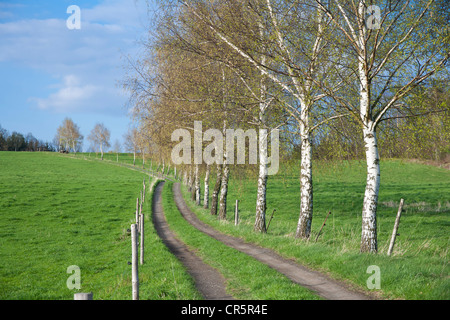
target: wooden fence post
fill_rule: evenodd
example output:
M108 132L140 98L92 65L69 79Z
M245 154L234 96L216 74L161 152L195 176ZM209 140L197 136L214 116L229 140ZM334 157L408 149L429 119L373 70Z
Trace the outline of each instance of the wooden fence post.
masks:
M140 194L141 200L139 206L139 215L142 213L143 201L143 193L141 190ZM139 216L136 218L138 218L137 222L138 224L138 231L140 230L139 228Z
M131 232L132 254L132 299L135 300L139 300L139 287L138 266L138 253L137 244L138 238L137 231L138 233L138 228L137 224L132 224L131 227Z
M139 221L139 198L138 196L136 203L136 210L135 214L136 216L136 225Z
M145 182L145 177L143 180L143 195L142 202L145 202L145 191L146 187Z
M326 224L325 224L328 218L328 217L331 213L331 210L327 215L324 222L323 223L323 224L319 232L316 237L315 241L316 243L321 233L323 228Z
M273 218L274 214L274 212L277 210L275 209L274 209L269 220L269 222L266 229L266 231L267 233L270 226L270 224Z
M75 293L74 296L74 300L93 300L93 293Z
M140 226L139 224L140 230L140 264L143 265L144 263L144 214L140 214Z
M238 206L239 200L237 199L236 198L235 214L235 225L236 227L239 223L239 211Z
M390 256L392 253L395 242L396 236L398 235L397 233L399 225L401 214L404 202L404 199L401 199L395 222L394 227L391 238L390 244L387 255Z

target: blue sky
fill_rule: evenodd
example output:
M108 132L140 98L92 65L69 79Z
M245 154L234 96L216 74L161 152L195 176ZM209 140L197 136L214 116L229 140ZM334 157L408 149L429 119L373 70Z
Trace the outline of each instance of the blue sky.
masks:
M10 133L16 131L23 134L32 133L36 138L46 141L52 141L59 126L65 117L69 117L79 126L84 138L84 150L90 146L86 138L96 123L101 121L111 132L111 144L118 140L122 143L123 135L131 124L126 105L128 95L120 88L120 82L126 77L127 55L135 59L142 48L138 43L146 38L148 24L147 5L145 0L51 0L22 0L10 1L0 0L0 125ZM66 21L70 16L66 9L71 5L76 5L80 8L81 18L81 29L70 30L66 25Z

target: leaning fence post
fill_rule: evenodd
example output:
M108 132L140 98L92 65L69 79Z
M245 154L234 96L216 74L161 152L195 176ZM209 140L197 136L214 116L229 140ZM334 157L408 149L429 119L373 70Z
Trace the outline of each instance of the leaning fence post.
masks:
M266 230L267 233L268 231L268 230L270 226L270 224L274 215L274 213L276 210L275 208L272 213L268 224Z
M139 224L140 232L140 264L143 265L144 263L144 214L140 214L140 226Z
M401 214L404 202L404 199L401 199L395 222L394 227L391 238L390 244L387 255L390 256L392 253L395 242L396 236L398 235L397 233L399 225Z
M239 200L237 199L236 198L235 214L235 226L237 226L239 222L239 211L238 206Z
M131 232L132 254L132 299L135 300L139 300L139 288L138 267L138 260L137 239L138 241L137 233L138 229L137 228L137 224L132 224L131 227Z
M327 215L324 222L323 223L321 228L319 232L316 237L315 241L316 243L321 233L323 228L326 224L326 222L328 218L331 213L331 210Z

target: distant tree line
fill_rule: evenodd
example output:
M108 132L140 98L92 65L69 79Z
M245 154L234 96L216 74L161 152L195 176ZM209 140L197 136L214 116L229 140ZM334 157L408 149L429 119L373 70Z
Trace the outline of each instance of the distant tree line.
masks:
M9 134L7 130L0 126L0 151L56 151L52 143L37 139L30 132L25 136L21 133L15 131Z

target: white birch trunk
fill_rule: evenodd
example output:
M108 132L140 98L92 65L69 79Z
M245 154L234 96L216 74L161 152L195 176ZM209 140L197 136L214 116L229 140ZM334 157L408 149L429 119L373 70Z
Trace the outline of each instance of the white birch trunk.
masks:
M190 183L191 183L190 188L191 194L191 198L195 203L196 195L196 191L195 187L196 181L195 173L195 169L193 169L192 174L192 179ZM191 166L192 168L192 165Z
M300 127L302 143L301 146L301 180L300 195L301 199L300 214L296 232L296 238L310 239L311 231L311 227L313 215L313 192L312 169L312 145L309 115L313 103L310 99L312 81L309 79L305 79L304 90L299 89L303 87L297 82L295 77L292 77L293 82L299 93L299 99L301 104ZM309 72L312 76L315 73L316 59L320 50L323 37L323 31L322 18L323 14L322 9L317 8L318 30L312 52L312 59Z
M204 205L203 206L205 209L209 208L209 183L210 167L211 166L207 165L206 170L204 182L204 202L203 200Z
M201 192L200 181L199 170L199 166L197 163L195 166L195 199L196 205L200 206L201 202Z
M265 219L266 211L266 189L268 174L267 163L268 165L267 137L268 138L267 130L260 130L259 135L259 170L258 185L257 194L256 211L256 215L254 229L256 231L262 232L266 232L266 223Z
M303 129L302 135L301 154L301 179L300 194L301 198L300 213L296 233L296 237L306 239L310 238L313 209L313 195L312 172L312 148L310 135Z
M366 36L367 30L365 24L365 5L364 1L360 1L358 7L358 44L359 49L358 56L358 67L360 87L360 116L363 123L363 136L365 147L367 171L366 187L364 197L362 215L362 228L360 250L362 252L368 252L377 253L377 222L376 216L380 179L379 153L378 150L376 132L376 124L372 120L371 100L369 71L366 47Z
M263 129L266 122L266 109L268 105L266 101L266 90L265 77L264 73L260 71L260 86L259 119L259 170L256 205L256 213L254 231L266 233L266 188L268 176L268 142L267 144L268 137L267 130ZM258 25L259 31L261 38L264 38L264 27L260 19ZM261 57L261 61L264 66L266 63L266 58L264 54ZM263 45L262 52L266 49ZM260 10L259 5L257 10Z
M360 251L363 252L377 253L377 221L376 217L380 180L380 168L376 132L371 126L368 128L364 128L364 140L366 152L367 172L366 188L364 198L362 214L362 227Z
M360 90L360 116L363 123L363 136L365 147L367 171L366 187L364 197L362 215L362 228L360 250L362 252L368 252L377 253L377 223L376 216L380 179L379 153L377 144L376 125L372 120L371 101L371 96L370 92L371 86L368 74L367 59L367 54L365 48L366 27L362 20L365 12L364 3L360 1L359 6L360 26L359 35L359 49L360 47L358 66L359 70Z
M219 211L218 216L220 220L224 220L226 219L227 199L228 185L229 171L229 167L227 163L226 159L224 160L221 184L219 203Z
M219 220L226 220L227 198L228 189L229 171L229 167L227 159L228 155L226 151L225 151L223 155L224 156L223 165L223 169L222 174L220 194L219 203L219 211L218 216ZM225 137L226 127L226 120L224 120L223 129L223 133Z
M189 166L188 182L188 189L190 193L192 190L192 165Z
M216 176L216 180L212 195L211 204L211 212L210 210L211 215L217 215L218 201L222 177L222 165L218 164L216 168L217 171Z

